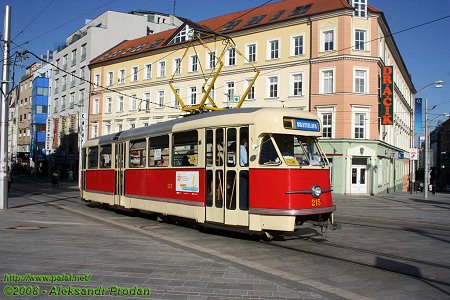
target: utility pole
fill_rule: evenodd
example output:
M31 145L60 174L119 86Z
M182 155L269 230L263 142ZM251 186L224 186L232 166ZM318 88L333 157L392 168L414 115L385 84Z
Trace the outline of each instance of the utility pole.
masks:
M426 97L425 102L425 140L424 161L424 198L428 200L428 195L429 175L429 143L428 114L428 100Z
M8 146L8 118L9 114L8 110L9 106L8 100L9 88L9 76L10 54L10 25L11 21L10 19L11 13L10 6L6 5L5 11L3 57L2 70L1 93L0 120L0 209L7 209L8 205L8 180L7 176Z

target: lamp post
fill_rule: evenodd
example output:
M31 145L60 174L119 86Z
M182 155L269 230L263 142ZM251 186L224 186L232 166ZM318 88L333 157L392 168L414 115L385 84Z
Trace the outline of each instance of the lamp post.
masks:
M430 177L429 153L430 141L429 131L428 124L428 100L426 97L425 102L425 139L424 172L424 198L428 200L428 192ZM433 86L436 88L440 88L444 85L442 80L438 80L434 82L427 85L418 91L417 92L416 94L428 88Z

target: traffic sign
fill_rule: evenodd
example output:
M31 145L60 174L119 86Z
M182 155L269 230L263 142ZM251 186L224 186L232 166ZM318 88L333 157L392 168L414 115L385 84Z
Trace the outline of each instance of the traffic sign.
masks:
M410 151L410 160L418 160L418 149L416 148L411 148Z

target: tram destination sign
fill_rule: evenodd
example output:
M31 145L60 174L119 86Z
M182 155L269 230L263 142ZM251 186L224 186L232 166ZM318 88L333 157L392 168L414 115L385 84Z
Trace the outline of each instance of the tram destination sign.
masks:
M296 119L295 122L295 129L299 130L310 131L319 131L319 123L318 121L302 119Z

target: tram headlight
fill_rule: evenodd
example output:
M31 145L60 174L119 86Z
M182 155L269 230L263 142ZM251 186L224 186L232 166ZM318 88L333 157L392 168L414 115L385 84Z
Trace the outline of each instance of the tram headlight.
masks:
M320 187L316 185L312 187L312 196L316 198L320 197L320 196L322 192Z

